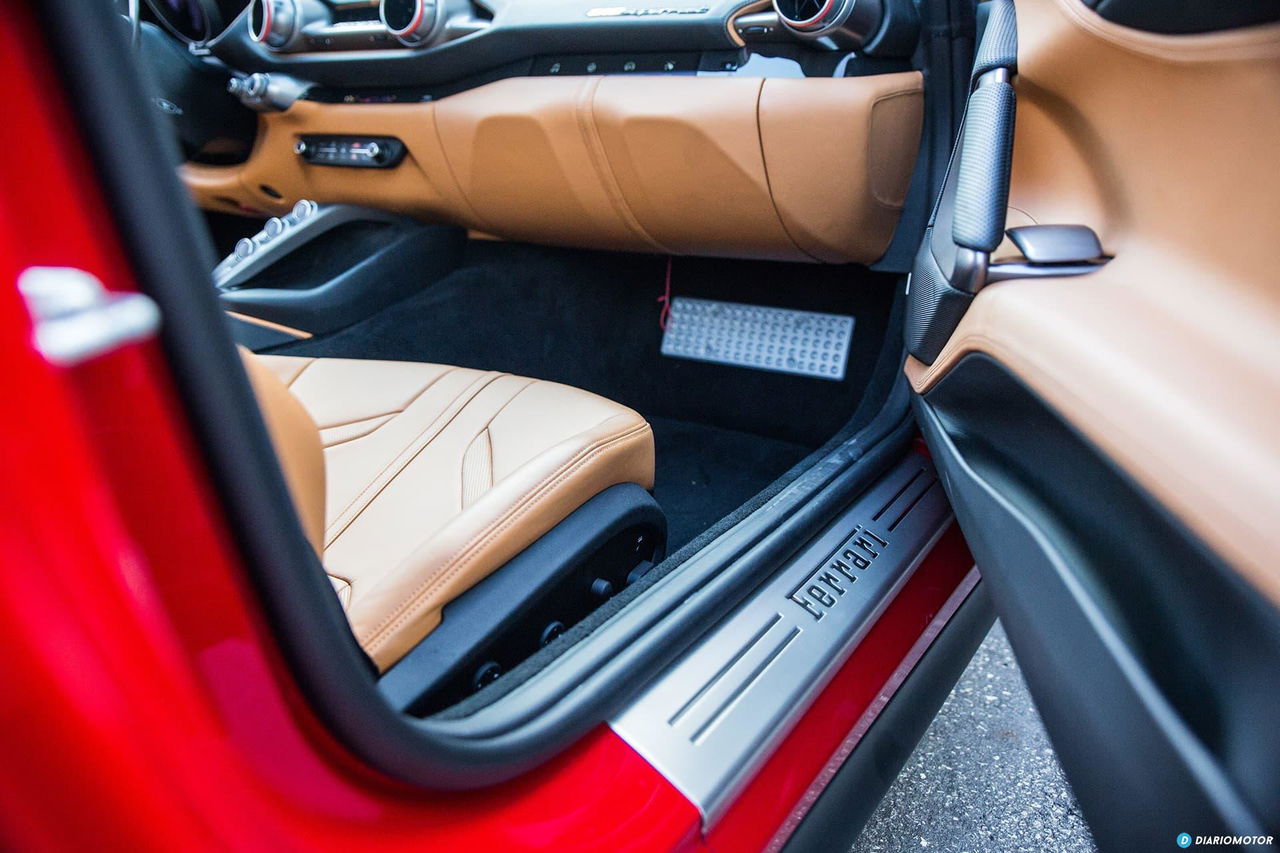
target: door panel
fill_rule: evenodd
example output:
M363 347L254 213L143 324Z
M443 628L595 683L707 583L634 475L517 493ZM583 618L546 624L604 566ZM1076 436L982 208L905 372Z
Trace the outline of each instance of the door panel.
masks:
M1017 0L1016 125L1005 224L1080 224L1094 229L1109 260L1084 276L1012 279L975 287L941 347L915 347L907 365L923 427L944 472L953 501L1080 799L1104 848L1163 846L1179 833L1280 829L1276 748L1269 712L1280 693L1280 321L1280 25L1196 35L1158 35L1112 24L1077 0ZM991 254L992 262L1019 255L1008 240Z
M917 405L918 415L957 513L1074 789L1103 849L1158 849L1184 830L1197 835L1274 833L1275 814L1280 813L1280 704L1280 621L1273 606L1005 367L983 353L967 355Z
M1072 0L1025 0L1019 3L1018 114L1009 205L1037 223L1082 223L1094 228L1113 261L1089 277L1001 282L983 289L932 366L911 358L906 369L917 391L926 392L966 352L995 354L1270 597L1280 603L1279 455L1275 412L1258 401L1280 400L1280 256L1280 172L1274 156L1280 141L1280 26L1199 36L1157 36L1112 25Z

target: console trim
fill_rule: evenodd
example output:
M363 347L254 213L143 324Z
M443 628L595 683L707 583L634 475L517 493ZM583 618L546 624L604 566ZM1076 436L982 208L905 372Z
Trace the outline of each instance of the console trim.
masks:
M265 229L247 240L253 243L254 249L245 257L234 253L223 259L213 270L214 286L220 291L230 290L247 281L279 260L317 237L339 226L356 221L386 222L391 224L409 222L407 217L372 208L347 204L317 204L310 202L313 212L304 216L297 215L296 208L308 202L304 200L295 207L295 213L291 213L281 219L283 230L275 236L269 235Z

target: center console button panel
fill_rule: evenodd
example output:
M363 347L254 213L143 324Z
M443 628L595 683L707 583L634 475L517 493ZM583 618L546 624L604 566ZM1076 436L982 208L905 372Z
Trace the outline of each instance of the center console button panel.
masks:
M289 213L282 217L271 217L257 234L238 240L232 253L220 262L213 271L214 284L223 292L237 288L275 262L324 233L353 222L379 222L393 225L410 223L403 217L382 211L351 205L332 204L320 205L308 198L297 201Z
M406 151L404 143L393 137L320 136L307 135L299 138L295 145L295 153L308 163L315 165L366 168L391 168L397 166L404 158Z

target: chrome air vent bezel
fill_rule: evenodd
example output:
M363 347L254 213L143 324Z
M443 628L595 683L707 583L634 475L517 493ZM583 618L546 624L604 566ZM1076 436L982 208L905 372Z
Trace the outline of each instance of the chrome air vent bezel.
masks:
M848 0L774 0L774 8L780 19L790 28L803 31L822 27L828 20L834 8L839 5L844 5Z
M880 27L883 19L883 6L881 0L773 0L773 6L783 27L798 36L811 39L829 37L842 47L859 47L870 39Z
M253 41L273 50L283 49L292 41L300 25L300 13L297 0L254 0L252 8L247 18L248 30Z
M443 0L413 0L413 13L407 23L399 27L394 26L388 18L388 0L381 0L379 7L379 18L390 34L403 44L410 47L420 47L433 43L444 26Z

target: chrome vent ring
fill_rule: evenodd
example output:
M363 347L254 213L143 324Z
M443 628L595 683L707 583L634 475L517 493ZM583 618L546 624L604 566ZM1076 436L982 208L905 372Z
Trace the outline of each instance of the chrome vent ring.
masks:
M788 26L797 29L819 28L832 9L837 4L836 0L774 0L774 7L779 16Z
M883 0L772 0L775 11L784 27L799 36L812 39L831 37L842 47L858 48L874 34L882 23Z

